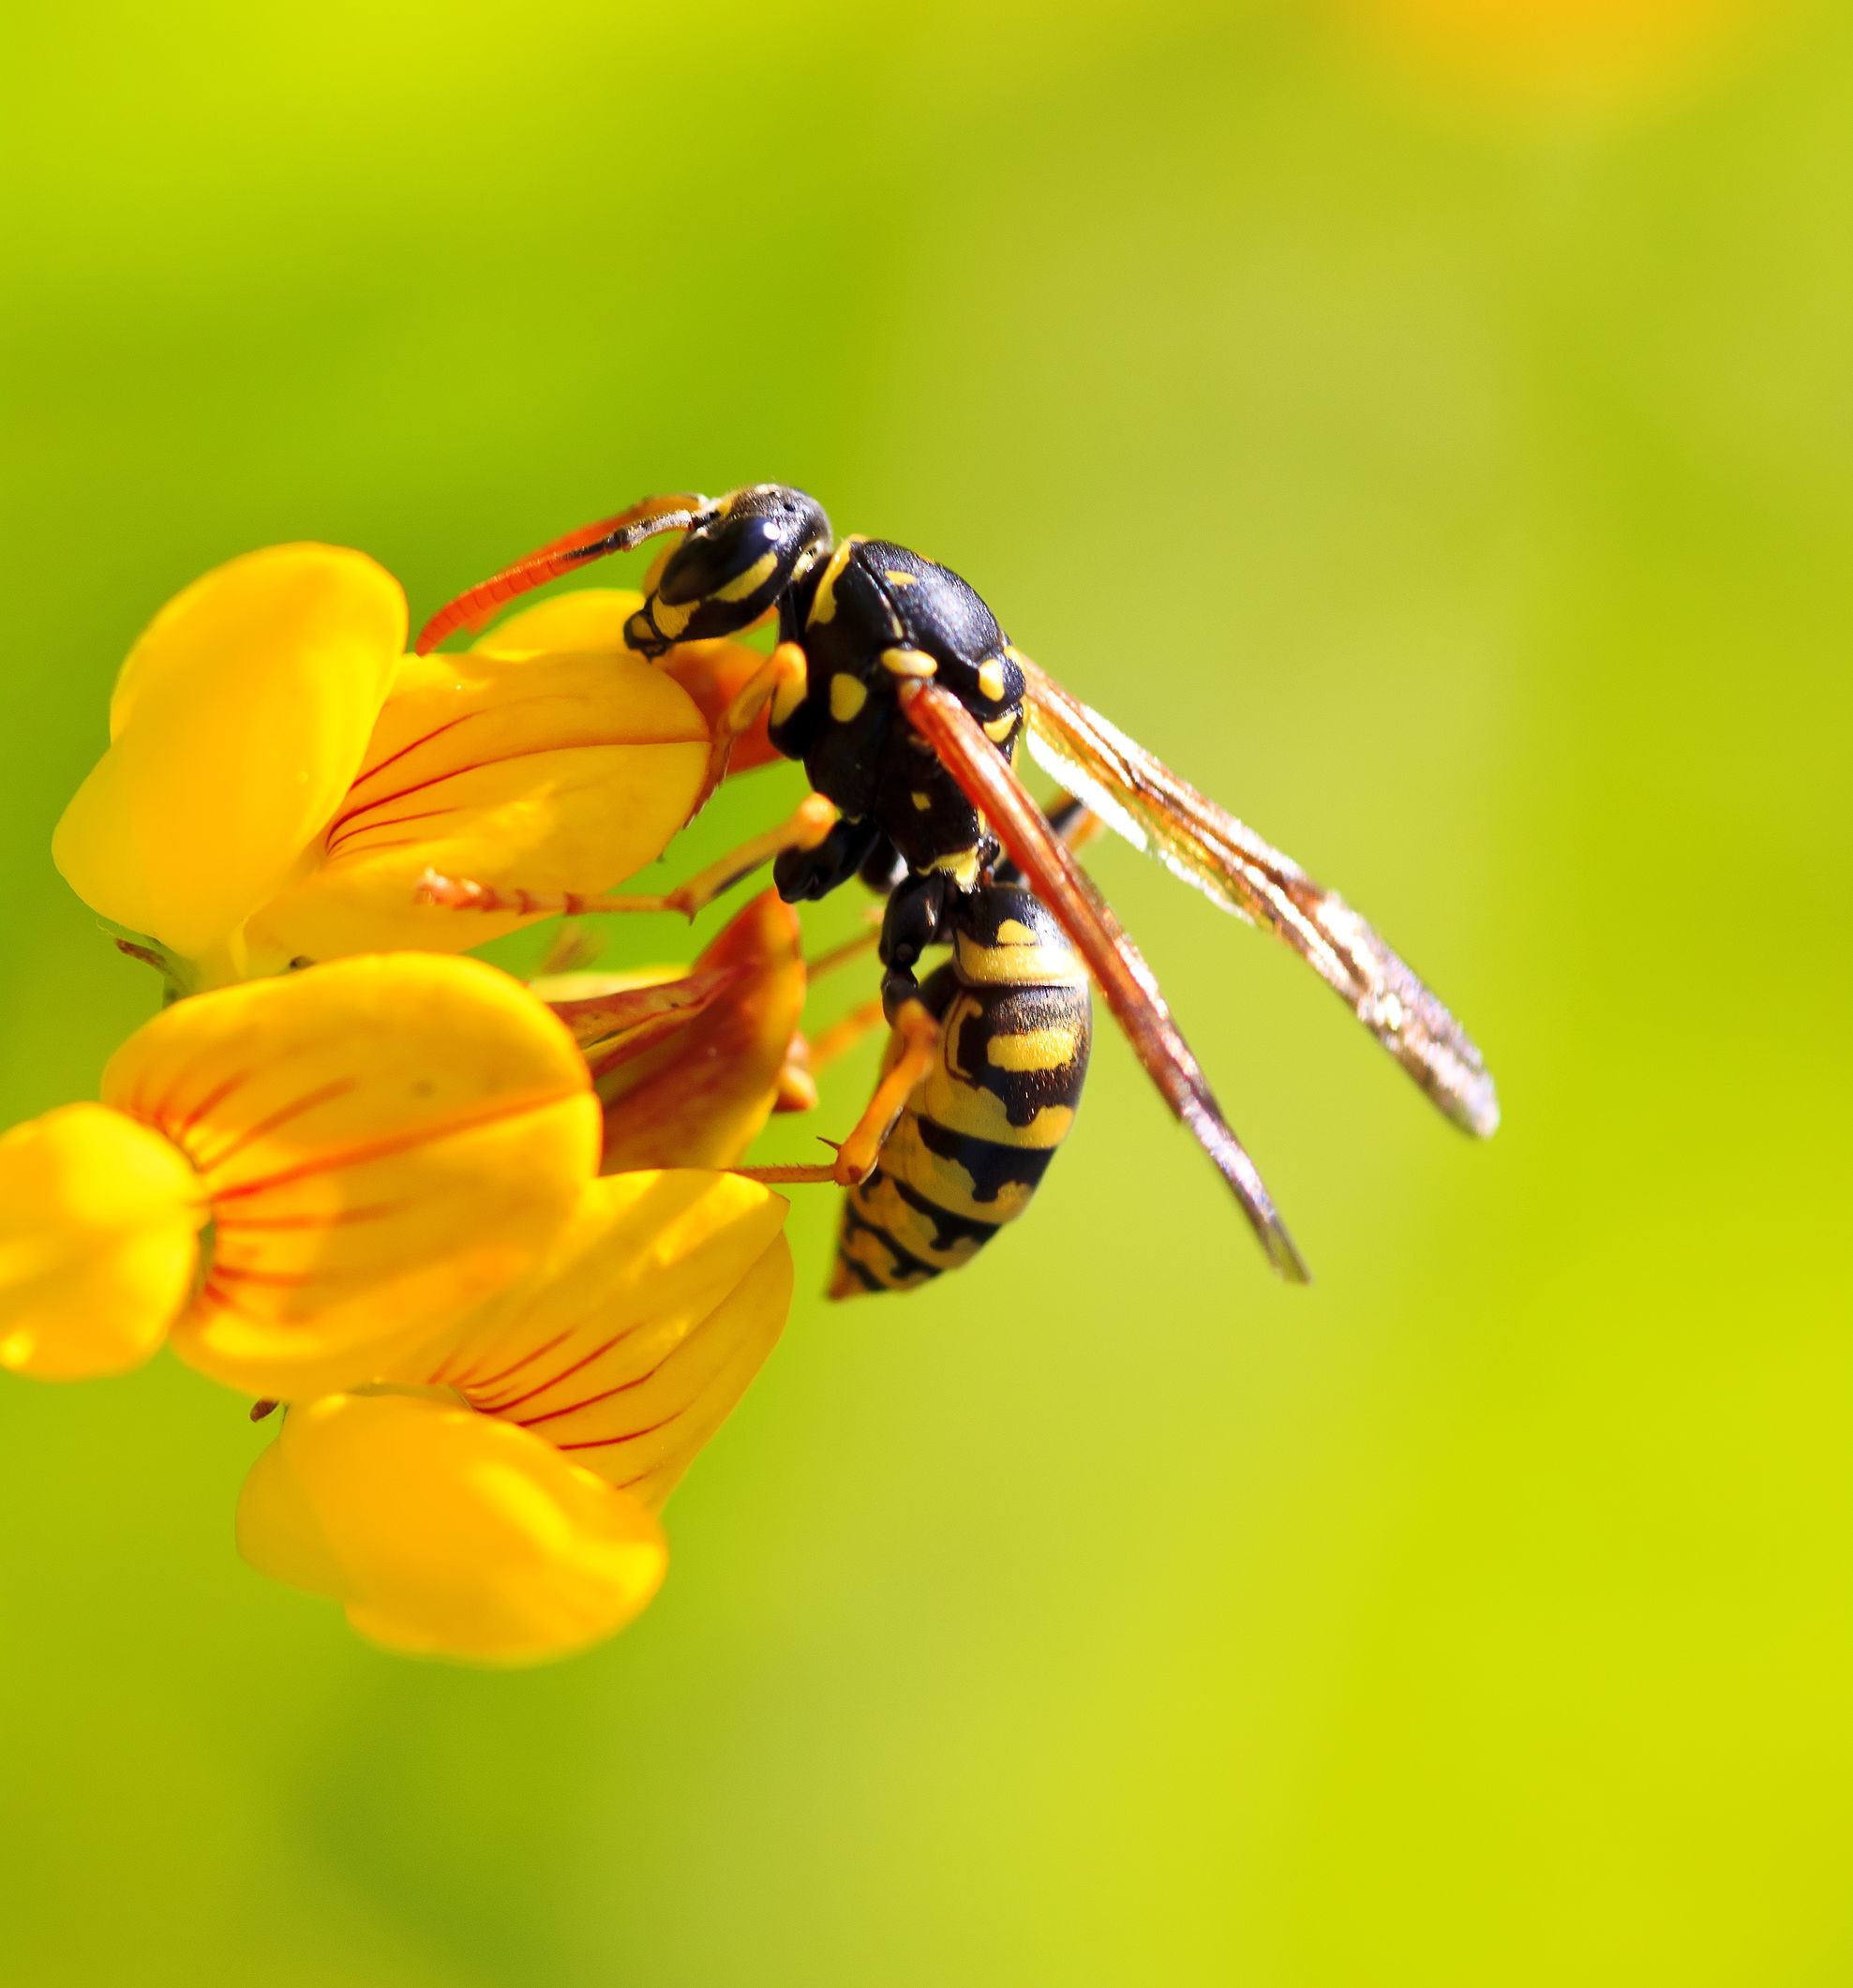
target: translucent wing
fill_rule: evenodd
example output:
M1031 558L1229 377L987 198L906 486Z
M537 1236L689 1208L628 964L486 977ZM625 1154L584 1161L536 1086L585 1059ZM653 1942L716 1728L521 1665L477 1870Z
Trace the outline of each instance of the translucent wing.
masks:
M1496 1130L1500 1116L1495 1086L1480 1053L1449 1011L1411 969L1342 899L1313 882L1299 867L1026 661L1029 751L1039 763L1115 830L1234 915L1275 932L1306 959L1452 1122L1483 1138Z
M1049 908L1087 964L1113 1014L1167 1103L1208 1154L1235 1195L1275 1269L1290 1282L1309 1282L1309 1275L1248 1155L1224 1119L1202 1070L1169 1010L1154 976L1059 834L1053 830L995 746L953 695L932 682L909 681L899 692L907 718L983 815L1025 881Z

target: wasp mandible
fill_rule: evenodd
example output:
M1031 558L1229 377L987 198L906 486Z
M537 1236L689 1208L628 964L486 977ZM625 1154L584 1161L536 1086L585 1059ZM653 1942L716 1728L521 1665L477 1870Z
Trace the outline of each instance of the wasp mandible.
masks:
M882 1234L884 1198L873 1173L898 1119L942 1063L950 992L923 1002L914 968L927 947L949 940L972 971L1007 979L1018 952L1025 987L1071 988L1066 949L1077 953L1161 1095L1218 1168L1278 1274L1304 1282L1308 1272L1252 1161L1224 1117L1147 964L1011 764L1017 742L1101 820L1236 916L1272 931L1302 955L1454 1123L1483 1138L1499 1124L1495 1087L1480 1054L1446 1009L1354 910L1023 657L976 590L956 573L890 541L834 534L822 506L799 489L765 483L713 500L691 493L653 498L540 548L439 610L419 635L420 654L545 581L666 532L681 532L624 630L627 646L652 660L682 642L738 634L770 611L777 620L776 646L717 726L707 793L724 773L731 746L766 712L772 745L802 765L814 791L791 820L671 897L688 910L770 857L777 887L788 903L821 897L859 874L889 891L879 947L892 1041L875 1100L844 1144L835 1176L852 1186L852 1217ZM1008 1049L997 1063L1004 1114L1053 1080L1049 1069L1009 1072ZM934 1186L935 1165L970 1176L969 1157L928 1153L902 1187ZM869 1282L893 1289L914 1279L899 1241L892 1278L865 1263ZM964 1184L949 1173L935 1204Z

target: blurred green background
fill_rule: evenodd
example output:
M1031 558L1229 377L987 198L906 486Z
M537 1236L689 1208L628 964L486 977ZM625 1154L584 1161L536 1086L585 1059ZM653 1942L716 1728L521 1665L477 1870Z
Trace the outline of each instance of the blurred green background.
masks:
M1442 0L1124 7L359 7L37 9L13 22L4 91L7 722L0 729L0 1122L80 1096L154 994L51 871L50 826L103 740L105 688L140 623L181 583L237 550L302 535L364 546L405 578L417 614L527 546L653 488L783 479L968 573L1024 648L1361 904L1466 1018L1499 1073L1508 1123L1487 1150L1445 1129L1302 967L1120 848L1098 860L1320 1276L1309 1294L1276 1287L1216 1183L1113 1042L1034 1216L976 1267L912 1302L824 1305L831 1197L799 1201L802 1296L781 1353L672 1505L670 1586L625 1638L557 1669L496 1677L394 1661L235 1559L232 1500L266 1431L171 1362L112 1384L0 1390L0 1966L18 1982L736 1983L1841 1983L1853 1977L1848 1189L1848 528L1853 525L1853 19L1843 7ZM760 823L797 788L789 769L731 788L678 863ZM867 1085L869 1055L832 1077L817 1129L839 1129ZM814 1126L783 1120L768 1150L799 1156Z

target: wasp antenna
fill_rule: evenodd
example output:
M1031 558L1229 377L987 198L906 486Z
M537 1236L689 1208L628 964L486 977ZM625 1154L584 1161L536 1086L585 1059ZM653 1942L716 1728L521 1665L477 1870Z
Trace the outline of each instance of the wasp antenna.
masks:
M459 627L478 628L498 607L585 562L629 549L664 531L687 528L710 504L710 500L694 492L648 499L615 516L583 526L536 549L449 602L426 622L413 648L420 656L430 652Z

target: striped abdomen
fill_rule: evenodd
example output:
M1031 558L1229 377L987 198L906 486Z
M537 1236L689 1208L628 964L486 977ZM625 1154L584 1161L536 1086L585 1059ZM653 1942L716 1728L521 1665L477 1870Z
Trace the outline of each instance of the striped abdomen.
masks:
M1073 1119L1086 1069L1091 1033L1090 995L1084 969L1040 905L1020 889L995 886L982 890L955 938L954 959L925 982L920 996L942 1020L937 1054L885 1144L876 1170L846 1197L831 1295L909 1289L968 1261L1001 1226L1022 1214Z

